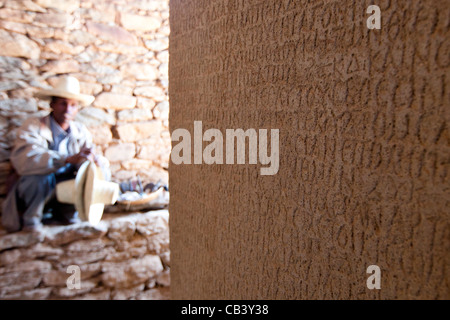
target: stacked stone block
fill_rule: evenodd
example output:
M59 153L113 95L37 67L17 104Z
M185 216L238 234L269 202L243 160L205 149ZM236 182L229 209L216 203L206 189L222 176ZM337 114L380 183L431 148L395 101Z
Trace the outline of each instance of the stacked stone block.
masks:
M121 216L114 215L108 216L97 226L93 227L86 223L69 226L48 226L40 233L18 232L9 234L0 229L0 299L114 299L118 300L133 299L157 300L169 298L170 272L170 261L168 219L167 209ZM79 288L74 287L75 279L74 267L79 269Z
M28 117L48 114L49 104L35 99L32 94L38 89L53 85L59 75L67 74L79 78L83 93L97 96L95 102L78 113L78 120L86 124L93 135L97 153L105 155L110 161L114 181L124 181L140 175L143 180L168 182L167 171L170 148L170 135L168 131L168 60L169 12L167 0L126 1L122 0L107 1L77 0L40 0L12 1L0 0L0 104L0 195L4 195L5 174L17 127Z

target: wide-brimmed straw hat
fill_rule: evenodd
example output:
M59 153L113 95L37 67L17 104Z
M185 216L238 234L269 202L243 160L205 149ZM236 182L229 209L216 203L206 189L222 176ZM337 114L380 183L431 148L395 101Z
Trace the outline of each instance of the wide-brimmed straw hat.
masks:
M75 179L65 181L61 182L56 185L56 195L59 202L74 204L81 220L86 221L95 226L101 221L105 204L113 204L117 201L119 194L119 184L104 180L103 175L100 168L96 166L93 162L85 161L81 166L78 171Z
M41 99L47 100L53 97L59 97L77 100L84 106L90 105L95 99L95 97L90 95L80 93L80 85L79 80L72 76L61 76L58 80L53 89L42 89L35 93L35 96Z

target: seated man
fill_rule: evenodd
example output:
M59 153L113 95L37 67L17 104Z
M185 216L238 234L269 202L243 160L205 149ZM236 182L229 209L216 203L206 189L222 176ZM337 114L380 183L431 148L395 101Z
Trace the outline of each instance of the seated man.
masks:
M65 224L78 221L74 205L60 203L56 200L55 187L58 182L74 178L77 170L84 161L89 160L94 162L110 175L108 170L109 164L105 158L95 156L92 150L92 136L84 125L73 121L79 109L79 104L88 105L93 102L94 96L80 94L80 86L78 80L73 77L61 77L53 90L42 90L36 94L37 97L50 99L51 113L43 118L32 118L25 121L18 131L16 141L10 157L11 163L19 177L17 181L13 184L3 204L2 223L8 231L13 232L21 229L33 231L41 229L44 212L50 209L54 218Z

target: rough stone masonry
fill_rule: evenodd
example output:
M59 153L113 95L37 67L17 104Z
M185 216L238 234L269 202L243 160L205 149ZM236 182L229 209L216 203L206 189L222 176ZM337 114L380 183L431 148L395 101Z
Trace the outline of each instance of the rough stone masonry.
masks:
M449 226L450 202L450 6L448 1L370 1L190 0L171 0L170 5L170 132L183 127L192 130L193 121L202 121L204 131L214 127L222 132L230 128L280 129L280 162L278 174L269 176L259 176L259 166L251 165L200 164L196 165L170 164L171 207L171 297L178 299L450 299L450 230ZM366 9L375 3L380 7L381 29L368 29ZM371 289L367 284L372 264L381 270L380 289Z
M35 100L32 96L36 88L51 86L60 74L71 74L81 81L82 92L96 96L95 103L79 112L77 120L85 123L92 133L98 152L110 160L113 179L118 182L134 178L139 174L144 182L168 181L167 171L170 148L170 138L168 130L168 38L170 31L168 23L168 0L26 0L22 1L0 0L0 204L5 194L5 183L11 168L9 155L17 129L26 118L49 113L48 103ZM66 227L47 226L44 233L38 236L21 232L8 234L0 228L0 299L168 299L169 265L168 211L118 217L118 213L103 221L100 228L93 228L83 224ZM71 275L67 270L72 265L80 267L81 288L76 290L69 289L66 282Z
M0 228L0 299L36 299L115 300L136 299L141 300L154 300L169 299L170 269L168 210L159 210L145 213L125 214L106 214L98 226L94 227L87 222L68 226L46 226L41 233L18 232L9 234ZM78 287L72 286L73 269L78 270Z
M168 183L167 169L170 151L170 136L168 130L168 38L170 31L168 23L169 15L167 0L126 1L58 0L10 1L0 0L0 111L0 196L4 196L6 176L10 168L9 155L15 136L16 128L28 117L49 113L48 103L37 101L32 96L36 88L52 85L60 74L69 74L79 78L83 93L96 95L95 103L79 112L77 120L86 124L92 133L98 152L109 159L114 181L124 181L134 178L139 174L144 181L155 182L159 180Z

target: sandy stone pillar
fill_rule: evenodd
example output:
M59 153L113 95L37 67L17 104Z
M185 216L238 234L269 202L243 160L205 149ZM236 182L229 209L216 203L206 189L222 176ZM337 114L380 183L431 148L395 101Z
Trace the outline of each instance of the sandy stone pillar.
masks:
M169 77L170 81L170 132L183 127L194 136L194 121L202 121L203 131L216 128L225 135L227 129L279 129L279 170L276 175L260 175L261 162L240 164L170 164L171 294L174 299L449 299L449 180L450 158L449 5L444 1L380 1L380 29L369 29L367 21L375 11L366 13L371 1L190 0L172 0L170 4L171 24ZM203 149L212 142L203 141Z

